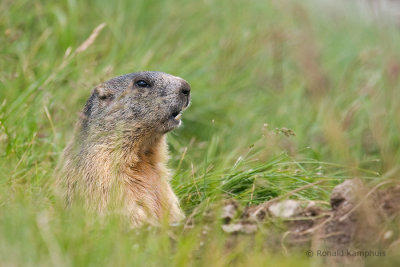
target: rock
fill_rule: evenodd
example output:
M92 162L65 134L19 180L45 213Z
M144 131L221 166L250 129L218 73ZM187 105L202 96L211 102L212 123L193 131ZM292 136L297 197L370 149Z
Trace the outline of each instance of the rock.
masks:
M270 214L276 217L285 218L289 218L294 216L298 214L301 210L301 206L299 201L292 200L288 199L290 200L286 200L279 202L273 204L268 207L268 212L269 210Z
M238 205L237 201L236 201L232 199L225 201L222 211L221 217L224 223L226 224L232 221L236 216L238 212L239 205Z
M237 233L252 234L256 232L257 230L257 225L248 223L240 222L242 223L231 224L227 224L222 226L223 231L230 234Z
M332 209L334 211L341 211L341 213L345 212L350 210L355 203L360 194L360 190L362 190L364 186L360 179L351 179L344 182L336 186L332 191L330 200Z
M240 231L242 227L241 224L226 224L222 226L223 231L227 233L236 233Z

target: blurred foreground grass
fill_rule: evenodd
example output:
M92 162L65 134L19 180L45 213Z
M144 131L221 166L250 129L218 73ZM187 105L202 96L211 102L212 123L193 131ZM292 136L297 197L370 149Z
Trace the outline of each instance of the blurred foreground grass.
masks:
M302 254L284 255L279 245L273 250L263 245L269 233L261 233L252 243L244 237L232 248L226 247L226 238L216 221L204 237L201 224L189 231L167 228L130 230L116 217L99 218L76 207L67 211L55 201L49 185L54 177L53 171L62 150L70 137L79 112L94 86L115 76L141 70L155 70L167 72L185 78L193 88L193 104L184 116L184 126L169 136L171 155L170 165L175 174L172 183L188 216L197 208L204 208L222 198L233 197L245 203L256 204L286 193L294 189L322 179L327 182L297 193L294 198L328 201L331 187L347 178L361 177L375 181L399 176L400 86L400 34L394 24L363 15L350 6L306 3L295 1L200 1L190 3L184 0L164 1L46 1L2 0L0 7L0 265L9 266L31 265L76 266L176 266L199 265L219 266L234 265L259 266L309 265L309 260ZM93 43L85 49L81 46L95 27L106 24Z

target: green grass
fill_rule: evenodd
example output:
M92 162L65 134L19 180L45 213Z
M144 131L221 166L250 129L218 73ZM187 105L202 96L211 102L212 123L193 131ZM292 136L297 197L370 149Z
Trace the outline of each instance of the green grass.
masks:
M131 231L118 217L99 218L77 207L66 210L55 199L50 185L54 178L54 169L61 153L71 135L80 110L96 84L122 74L143 70L159 70L183 77L192 85L192 105L184 115L184 126L169 135L171 157L170 166L174 173L173 186L187 215L217 203L223 198L233 197L245 204L256 204L287 193L294 189L322 179L326 182L299 192L292 198L328 200L331 188L347 178L361 177L374 182L389 178L397 178L399 172L400 148L400 35L393 23L364 16L351 7L329 7L319 4L296 1L183 1L57 1L2 0L0 7L0 266L217 266L237 265L250 266L280 266L307 265L311 263L303 253L284 254L280 245L273 249L265 244L271 233L259 233L254 240L244 236L238 239L235 247L227 248L229 237L222 232L218 220L209 224L206 234L202 222L190 230L164 227ZM82 52L76 50L100 23L107 23L92 45ZM296 134L286 136L288 129Z

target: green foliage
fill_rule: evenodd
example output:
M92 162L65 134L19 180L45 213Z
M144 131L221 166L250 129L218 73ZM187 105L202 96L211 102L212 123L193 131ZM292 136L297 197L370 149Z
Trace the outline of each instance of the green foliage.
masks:
M96 84L122 74L143 70L159 70L183 77L192 85L192 106L183 116L184 126L169 135L171 155L170 167L175 173L172 183L187 215L216 203L222 198L233 197L246 204L257 204L320 180L325 182L290 195L294 198L328 201L330 188L344 179L356 176L374 180L394 177L399 173L400 145L400 123L399 88L400 62L398 29L386 21L376 21L350 7L308 4L295 1L183 1L104 1L49 1L3 0L0 4L0 145L0 263L5 266L31 265L36 266L170 266L205 265L290 266L310 263L303 255L284 256L266 248L262 242L241 240L232 249L226 246L226 236L221 232L218 221L214 222L204 238L202 224L189 230L165 228L131 230L116 216L100 218L77 207L67 210L54 199L51 185L59 156L69 138L80 110ZM78 49L101 22L106 24L93 43L84 49ZM268 239L268 233L261 233L259 240Z

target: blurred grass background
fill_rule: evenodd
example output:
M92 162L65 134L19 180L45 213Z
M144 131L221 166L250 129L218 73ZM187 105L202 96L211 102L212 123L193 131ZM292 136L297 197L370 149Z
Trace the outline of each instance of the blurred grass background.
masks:
M251 266L306 265L310 263L303 253L284 255L279 246L273 249L264 245L270 234L265 232L251 242L245 236L230 248L217 220L205 229L201 224L188 231L167 228L130 230L116 217L101 219L78 208L66 210L55 200L50 186L59 156L71 135L79 113L94 86L115 76L142 70L157 70L183 77L192 85L192 107L183 115L184 126L168 136L171 153L170 167L174 171L173 186L187 215L198 209L208 207L222 198L233 197L245 204L257 204L323 178L325 183L297 193L292 197L328 201L330 188L347 178L360 177L374 181L397 177L399 173L400 119L400 48L399 28L386 17L368 16L349 3L324 1L276 1L208 0L192 2L182 0L164 1L46 1L2 0L0 7L0 266L189 266L211 266L244 265ZM83 51L78 48L102 22L106 24L93 43Z

